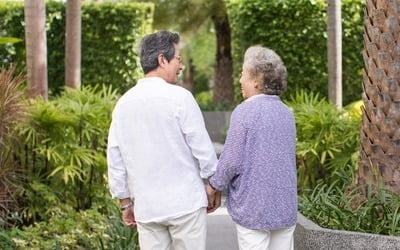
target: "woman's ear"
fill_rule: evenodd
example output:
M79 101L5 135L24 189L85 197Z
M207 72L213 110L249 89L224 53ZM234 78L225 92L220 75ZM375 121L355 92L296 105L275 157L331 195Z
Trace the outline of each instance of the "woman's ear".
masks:
M253 82L253 87L257 89L258 87L258 83L255 79Z

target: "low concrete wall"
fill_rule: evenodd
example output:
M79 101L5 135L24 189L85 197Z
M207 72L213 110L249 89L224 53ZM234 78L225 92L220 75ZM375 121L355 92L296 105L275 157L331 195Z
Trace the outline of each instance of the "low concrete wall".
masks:
M231 112L227 111L204 111L202 112L204 119L206 128L209 134L212 141L215 142L224 143L226 135L227 130L229 127Z
M400 250L400 237L385 236L381 235L363 233L328 229L322 228L299 213L298 216L298 221L295 232L295 250L323 250L325 249L334 250Z

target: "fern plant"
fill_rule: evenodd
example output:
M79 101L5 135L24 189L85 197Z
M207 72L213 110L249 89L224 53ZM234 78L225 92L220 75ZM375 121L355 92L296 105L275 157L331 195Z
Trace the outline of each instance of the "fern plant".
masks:
M26 150L21 161L25 163L25 167L30 173L30 177L37 182L49 187L48 191L53 192L57 199L67 203L77 210L90 208L92 203L95 199L103 197L107 193L104 176L106 169L106 162L105 155L107 134L111 116L111 112L118 96L110 87L85 87L80 90L67 89L59 96L47 102L37 99L30 107L30 120L20 134L25 138ZM25 192L26 198L31 204L35 204L37 189L30 187ZM28 206L24 213L28 217L32 217L37 213L33 207ZM47 216L47 211L40 211L41 216ZM52 196L41 193L47 197Z

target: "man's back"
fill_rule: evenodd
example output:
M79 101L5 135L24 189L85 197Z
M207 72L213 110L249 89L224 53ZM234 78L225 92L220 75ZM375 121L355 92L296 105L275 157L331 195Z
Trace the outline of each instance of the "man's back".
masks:
M201 148L208 148L210 142L206 133L200 111L195 103L191 93L184 89L175 85L168 84L160 78L152 77L140 80L137 85L125 94L117 104L113 113L113 126L116 132L114 134L127 171L129 189L133 191L135 199L135 213L137 221L145 222L152 221L159 221L180 216L194 211L207 205L207 199L204 190L204 186L199 173L199 164L192 153L191 143L197 151L197 158L202 159L206 162L212 162L216 154L205 151L201 153ZM207 166L211 170L216 166Z

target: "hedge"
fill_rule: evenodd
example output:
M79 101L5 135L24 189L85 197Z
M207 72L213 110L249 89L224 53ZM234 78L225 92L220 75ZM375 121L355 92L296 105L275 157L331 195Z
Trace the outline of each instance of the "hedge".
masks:
M137 45L140 38L152 28L154 5L146 3L105 2L103 3L83 3L82 8L82 64L81 72L83 85L107 84L124 91L133 85L141 74L141 69L138 64ZM64 85L65 36L65 2L47 1L46 6L47 45L48 55L48 73L49 89L58 92L60 86ZM0 24L0 36L10 36L24 39L24 22L23 2L0 2L0 20L4 20ZM0 47L0 63L4 65L15 63L20 71L25 71L25 42Z
M327 5L325 0L275 0L271 1L259 0L231 0L228 6L228 11L232 30L233 56L235 64L235 76L239 74L245 50L252 45L259 44L273 49L281 56L288 69L288 93L292 93L297 88L302 88L318 92L327 97L328 82L327 69L327 16L326 11ZM363 0L342 0L343 54L343 103L347 104L354 100L360 99L362 78L361 70L363 66L362 56L363 42ZM238 76L235 81L238 83Z

